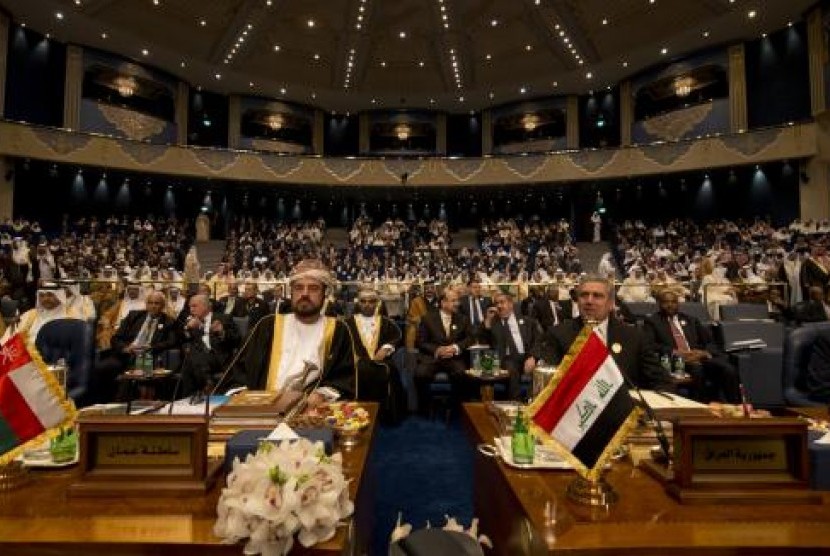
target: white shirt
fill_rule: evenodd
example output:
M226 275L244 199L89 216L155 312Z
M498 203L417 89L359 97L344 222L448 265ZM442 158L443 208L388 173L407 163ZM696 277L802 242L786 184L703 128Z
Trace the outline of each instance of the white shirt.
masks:
M290 380L298 378L302 373L305 361L313 362L321 370L323 366L322 352L325 320L322 316L314 323L306 324L298 321L293 314L285 315L283 330L279 368L277 372L277 380L276 387L277 391L282 390ZM317 374L308 377L309 382L317 379Z
M523 342L515 314L511 314L507 319L507 326L512 338L518 352L517 354L509 354L512 355L524 354L525 351ZM510 349L508 345L508 350Z

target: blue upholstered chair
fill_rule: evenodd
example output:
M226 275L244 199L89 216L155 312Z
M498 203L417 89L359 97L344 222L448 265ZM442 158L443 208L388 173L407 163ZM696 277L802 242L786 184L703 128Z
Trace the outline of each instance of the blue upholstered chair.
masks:
M807 397L807 393L803 389L803 374L807 367L812 351L813 344L820 333L830 333L830 322L807 324L792 330L787 336L784 344L783 361L783 376L784 396L788 404L792 406L824 406L825 404L813 401Z
M39 331L36 338L35 344L43 359L48 364L54 364L60 359L65 359L67 366L67 393L75 402L79 406L83 406L87 401L93 356L93 330L90 324L83 320L75 319L59 319L46 323Z

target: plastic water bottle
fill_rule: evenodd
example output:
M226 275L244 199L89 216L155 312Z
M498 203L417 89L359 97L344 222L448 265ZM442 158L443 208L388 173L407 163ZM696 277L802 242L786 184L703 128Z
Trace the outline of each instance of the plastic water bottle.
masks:
M686 374L685 369L685 362L681 356L677 355L674 360L674 364L673 367L674 371L674 375L678 378L685 378Z
M672 363L670 358L668 354L662 354L660 361L662 367L669 375L673 374L672 371Z
M518 409L511 437L511 451L514 464L533 464L535 457L535 440L529 431L526 418L522 409Z

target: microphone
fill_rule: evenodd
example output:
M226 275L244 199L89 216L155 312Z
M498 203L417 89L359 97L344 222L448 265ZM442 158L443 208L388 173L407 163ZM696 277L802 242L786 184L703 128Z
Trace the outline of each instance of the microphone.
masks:
M645 399L639 387L635 385L625 373L620 370L621 374L629 388L635 391L645 411L647 416L654 424L658 442L660 444L661 450L666 458L667 465L671 464L670 450L669 441L661 422L656 416L652 408Z

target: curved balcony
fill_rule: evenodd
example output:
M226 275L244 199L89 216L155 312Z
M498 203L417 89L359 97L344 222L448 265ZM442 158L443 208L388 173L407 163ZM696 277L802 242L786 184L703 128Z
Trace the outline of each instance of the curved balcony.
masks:
M346 158L274 154L261 152L164 145L36 126L10 121L0 121L0 155L120 170L249 182L304 185L395 186L404 182L410 186L438 187L525 184L544 184L641 176L762 163L781 160L807 158L819 153L819 125L812 121L692 140L607 149L567 151L542 154L472 158L426 158L422 159Z

